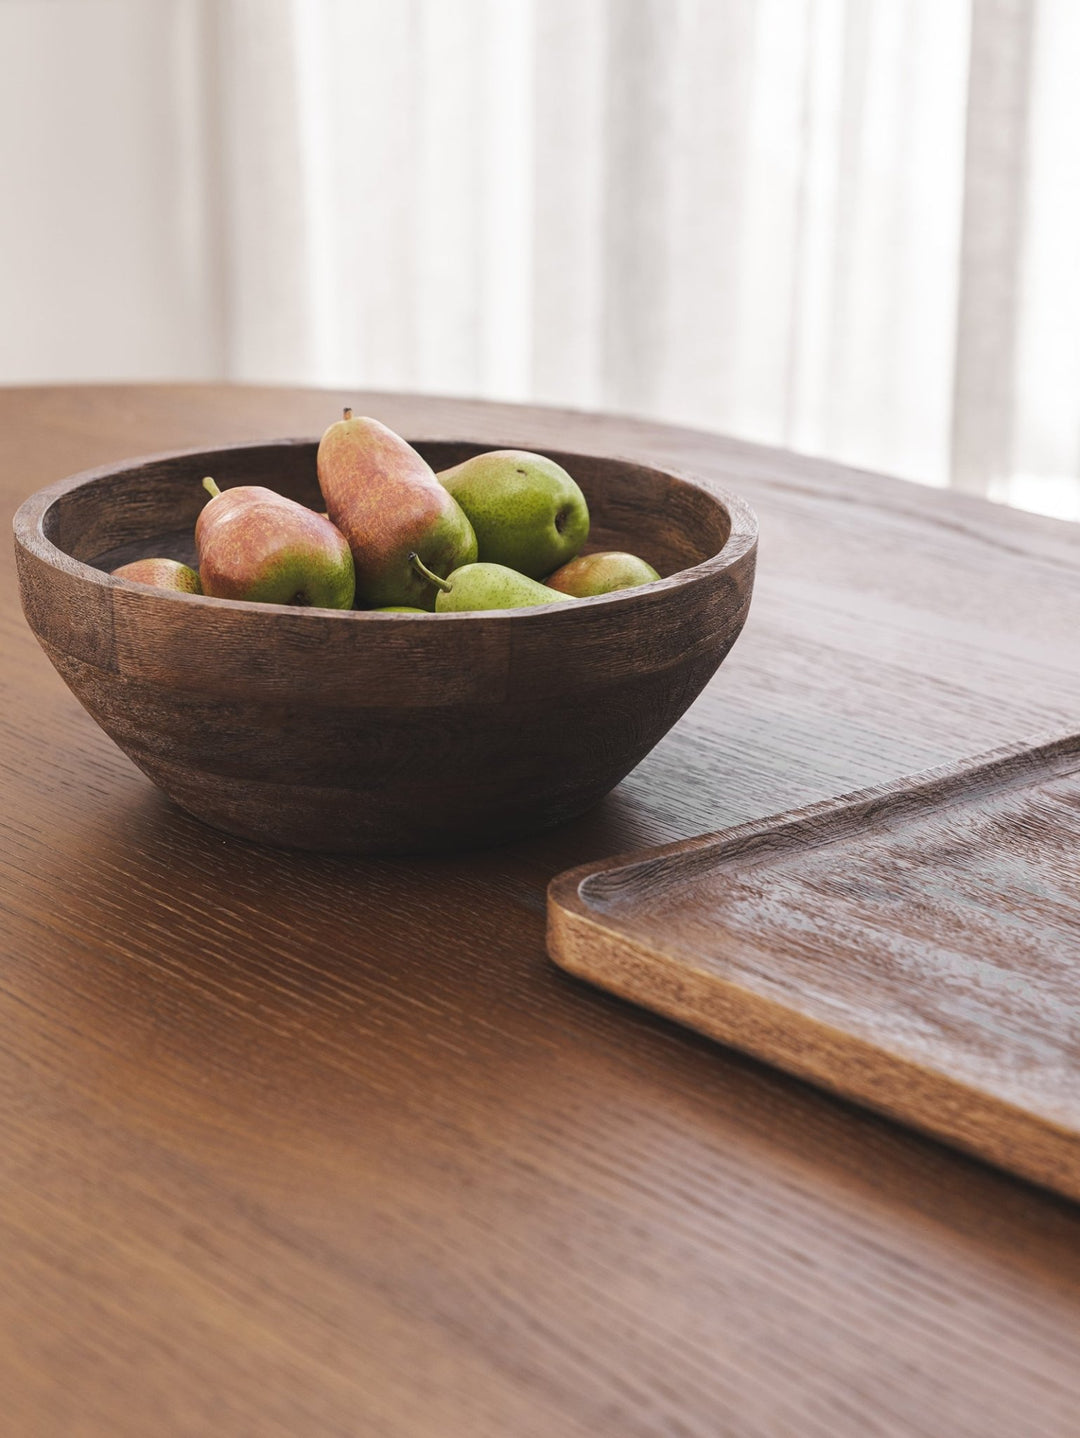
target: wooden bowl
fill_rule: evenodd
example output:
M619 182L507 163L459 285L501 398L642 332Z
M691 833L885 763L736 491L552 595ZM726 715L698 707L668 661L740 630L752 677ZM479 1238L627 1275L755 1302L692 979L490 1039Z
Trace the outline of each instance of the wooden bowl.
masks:
M757 523L746 503L687 477L620 460L553 452L583 487L593 516L590 548L631 550L651 562L665 578L656 584L576 603L469 615L389 615L256 604L160 591L111 577L110 570L139 556L162 555L193 563L193 526L205 499L200 477L211 473L223 487L257 482L321 509L312 439L168 454L84 472L40 491L19 508L14 523L22 603L29 624L57 670L89 713L145 774L182 808L217 828L248 839L310 850L403 853L484 845L537 831L578 816L605 795L652 749L701 691L739 635L751 600ZM494 445L416 441L416 448L442 470Z

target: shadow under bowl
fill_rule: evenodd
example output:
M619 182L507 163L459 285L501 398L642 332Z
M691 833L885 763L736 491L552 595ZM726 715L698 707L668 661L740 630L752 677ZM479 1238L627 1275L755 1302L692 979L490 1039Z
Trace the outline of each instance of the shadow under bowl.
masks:
M288 440L132 460L73 476L33 495L13 521L25 617L52 663L93 718L147 776L183 809L226 833L281 846L338 852L405 853L486 845L532 833L576 817L602 798L658 743L711 678L743 627L752 592L758 524L745 502L692 478L618 459L550 452L581 484L593 516L589 548L637 552L665 576L657 583L576 603L477 614L395 615L263 605L162 591L111 577L111 569L154 554L194 563L193 528L205 498L199 480L212 473L222 487L260 483L321 510L315 471L316 440ZM415 441L417 449L439 471L496 445Z

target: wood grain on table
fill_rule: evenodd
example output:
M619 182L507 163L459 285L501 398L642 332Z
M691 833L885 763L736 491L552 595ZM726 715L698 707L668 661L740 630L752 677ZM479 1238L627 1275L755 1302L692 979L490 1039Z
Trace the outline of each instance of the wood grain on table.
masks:
M646 844L674 841L1073 723L1080 712L1080 531L1035 517L715 437L626 420L442 400L225 387L0 390L0 483L9 514L33 488L93 463L176 447L320 431L346 399L409 435L621 454L710 475L749 498L761 517L760 571L746 632L705 695L657 750L590 816L542 839L479 855L383 862L290 855L226 840L173 810L79 710L19 615L9 546L0 619L4 688L0 758L0 1393L11 1438L296 1438L309 1435L505 1438L672 1436L1074 1438L1080 1406L1080 1209L567 979L544 956L544 888L561 869Z

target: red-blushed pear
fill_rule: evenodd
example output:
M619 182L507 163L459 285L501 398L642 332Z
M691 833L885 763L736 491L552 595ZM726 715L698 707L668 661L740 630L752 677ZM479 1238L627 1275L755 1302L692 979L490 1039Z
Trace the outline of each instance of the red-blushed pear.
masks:
M113 576L163 589L186 593L199 594L203 592L198 574L189 566L169 558L151 557L129 563L113 571Z
M354 596L353 560L346 539L330 521L318 513L262 486L240 486L223 491L209 478L202 482L211 497L197 519L195 535L203 593L219 598L335 609L350 609Z
M636 556L625 552L611 551L578 556L548 576L546 583L549 587L566 595L581 598L596 596L657 581L661 577L653 567Z
M318 478L329 516L349 541L355 563L357 600L368 608L417 607L430 611L435 607L436 586L426 577L423 566L440 578L476 559L476 538L467 517L421 456L402 438L374 419L355 416L346 408L343 419L332 424L321 438L317 458Z

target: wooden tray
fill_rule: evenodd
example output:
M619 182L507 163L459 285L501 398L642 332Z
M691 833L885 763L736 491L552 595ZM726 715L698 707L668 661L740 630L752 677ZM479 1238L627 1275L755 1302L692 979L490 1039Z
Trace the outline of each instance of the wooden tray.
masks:
M549 889L549 949L556 962L573 974L1065 1194L1080 1199L1080 736L1071 735L990 755L738 828L566 872Z

